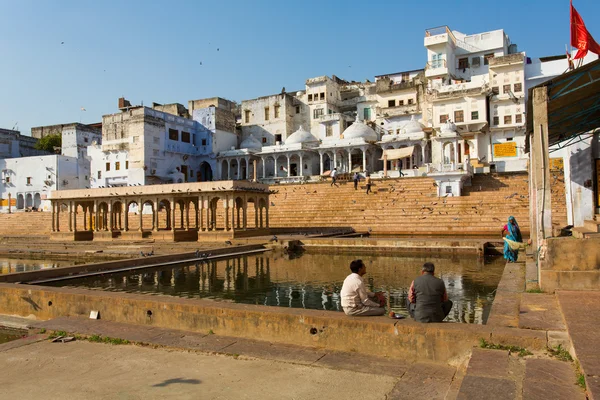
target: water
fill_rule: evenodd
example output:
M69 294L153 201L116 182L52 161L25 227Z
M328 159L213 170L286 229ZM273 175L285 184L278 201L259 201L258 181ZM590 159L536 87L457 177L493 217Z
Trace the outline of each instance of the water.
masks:
M12 329L0 327L0 344L4 343L21 338L22 336L26 335L26 331Z
M305 253L295 258L269 253L199 264L187 264L123 273L118 273L52 283L53 286L67 286L121 292L169 295L190 298L208 298L216 300L261 305L325 310L342 311L339 294L343 280L350 273L349 264L353 259L362 258L367 266L367 274L364 278L370 290L388 292L390 310L406 314L405 302L411 282L420 272L420 268L425 261L433 261L436 266L436 275L444 280L450 298L455 304L448 318L450 321L482 324L487 320L498 284L505 264L502 258L492 258L483 262L474 257L464 256L445 258L406 257L389 255L347 254L313 254Z
M0 274L31 271L43 269L56 268L64 266L73 265L72 261L41 260L16 259L0 258Z

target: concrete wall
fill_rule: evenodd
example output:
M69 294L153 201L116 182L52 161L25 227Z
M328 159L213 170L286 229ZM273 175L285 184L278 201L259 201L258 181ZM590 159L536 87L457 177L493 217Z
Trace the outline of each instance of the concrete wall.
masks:
M557 290L597 290L600 286L600 238L577 239L570 237L546 238L546 246L543 250L543 258L540 256L539 267L539 285L546 292L553 292Z
M44 151L35 149L35 144L37 143L38 139L23 135L21 135L19 131L4 129L0 129L0 159L5 158L25 157L39 155L46 155L50 153Z

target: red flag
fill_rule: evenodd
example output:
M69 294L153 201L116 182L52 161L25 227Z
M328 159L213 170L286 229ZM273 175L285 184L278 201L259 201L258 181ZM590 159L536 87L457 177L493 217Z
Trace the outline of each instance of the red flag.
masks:
M600 55L600 45L596 42L587 29L583 20L578 12L573 6L571 1L570 21L571 25L571 45L577 48L579 50L573 59L577 59L585 57L589 50L596 54Z

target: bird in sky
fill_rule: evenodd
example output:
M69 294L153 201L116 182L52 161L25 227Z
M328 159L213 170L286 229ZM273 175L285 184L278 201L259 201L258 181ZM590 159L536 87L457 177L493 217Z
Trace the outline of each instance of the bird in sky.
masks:
M65 42L63 41L62 40L61 45L64 45Z

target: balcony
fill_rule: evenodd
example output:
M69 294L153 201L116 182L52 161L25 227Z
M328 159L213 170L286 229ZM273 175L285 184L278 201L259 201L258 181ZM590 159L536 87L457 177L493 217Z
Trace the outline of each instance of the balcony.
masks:
M425 30L425 36L424 43L425 47L451 43L454 46L456 43L456 39L450 29L446 26L439 27L433 28Z
M426 64L425 73L425 77L432 77L444 75L448 75L448 69L446 59L440 60L432 60Z
M418 112L418 104L411 104L407 105L403 105L392 107L381 107L381 113L383 117L390 117L401 116L409 114L413 114Z
M439 86L434 88L431 96L433 100L444 100L456 97L473 96L487 94L490 89L488 83L484 82L479 82L468 82L456 84Z

